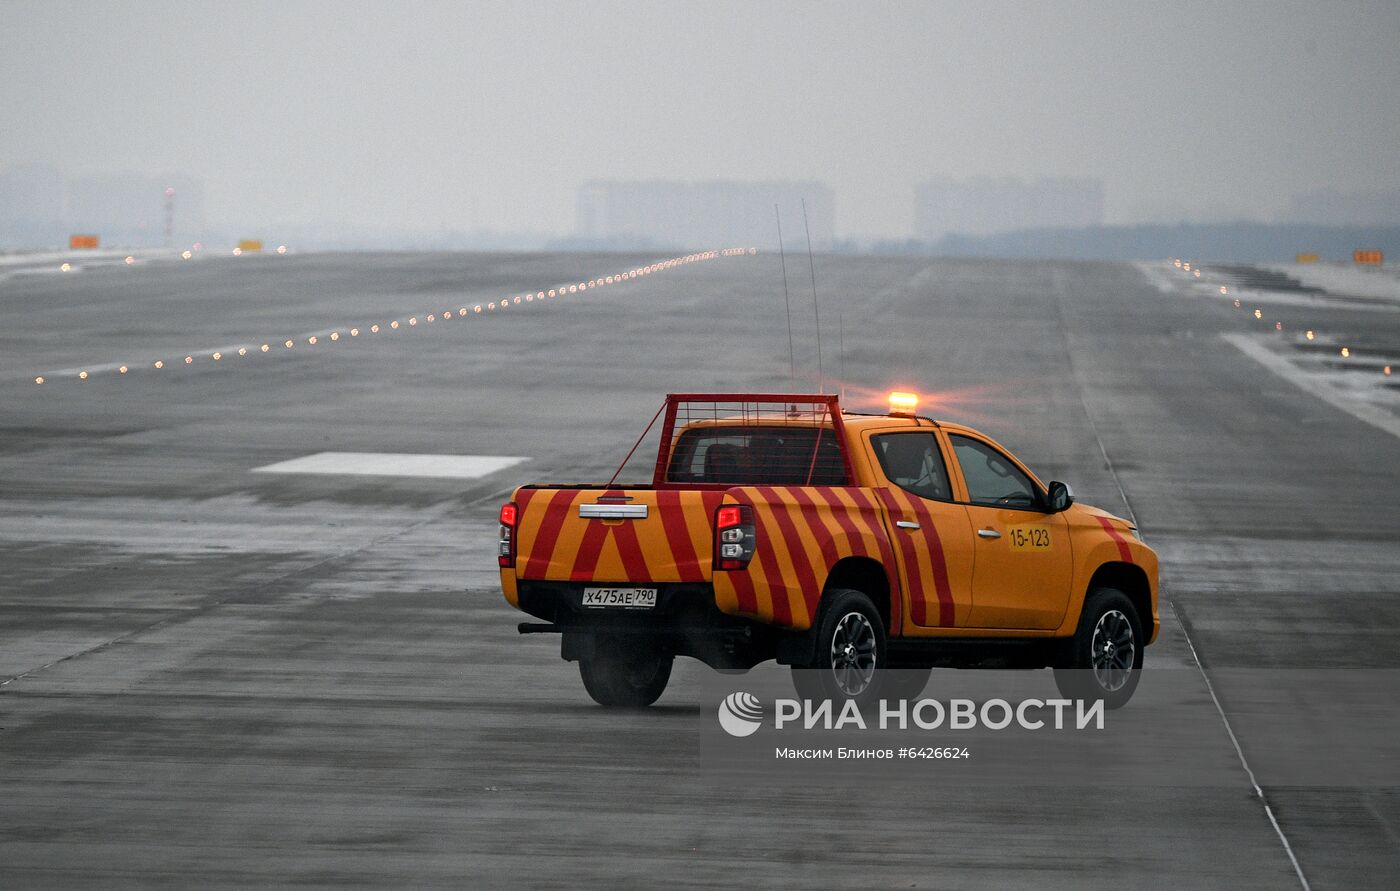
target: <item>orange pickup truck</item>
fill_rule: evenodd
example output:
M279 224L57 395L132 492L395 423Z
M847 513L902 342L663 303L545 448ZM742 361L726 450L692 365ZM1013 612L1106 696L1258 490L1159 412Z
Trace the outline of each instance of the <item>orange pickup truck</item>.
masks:
M650 485L565 485L520 487L500 512L499 565L504 596L511 605L542 621L521 623L521 633L562 633L562 658L577 662L589 696L604 706L644 707L659 698L669 679L674 656L690 656L718 669L746 669L771 658L791 666L799 693L868 703L884 693L916 694L934 666L1054 667L1062 693L1119 707L1133 695L1145 649L1159 632L1157 558L1128 521L1075 501L1063 482L1045 484L1002 446L971 428L915 415L914 396L892 393L890 415L844 413L834 395L672 394L629 455L659 428L659 447Z

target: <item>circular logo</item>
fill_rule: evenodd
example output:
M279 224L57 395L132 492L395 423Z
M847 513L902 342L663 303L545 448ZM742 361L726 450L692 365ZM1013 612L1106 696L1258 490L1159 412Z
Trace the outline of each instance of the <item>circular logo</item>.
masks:
M749 736L759 729L763 715L761 703L755 696L746 692L735 692L726 697L721 703L718 710L718 718L723 729L732 736L741 738Z

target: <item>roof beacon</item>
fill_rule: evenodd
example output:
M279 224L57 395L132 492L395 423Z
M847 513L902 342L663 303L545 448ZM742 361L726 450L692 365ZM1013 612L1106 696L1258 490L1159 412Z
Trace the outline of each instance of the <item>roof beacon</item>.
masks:
M916 412L920 398L914 393L898 391L892 391L888 397L890 415L912 417Z

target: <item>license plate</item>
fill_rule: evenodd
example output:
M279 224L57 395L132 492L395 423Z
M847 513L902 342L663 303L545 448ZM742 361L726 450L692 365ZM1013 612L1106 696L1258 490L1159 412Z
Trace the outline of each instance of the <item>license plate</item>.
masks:
M584 589L582 603L583 607L646 609L654 608L657 600L657 588L625 588L589 587Z

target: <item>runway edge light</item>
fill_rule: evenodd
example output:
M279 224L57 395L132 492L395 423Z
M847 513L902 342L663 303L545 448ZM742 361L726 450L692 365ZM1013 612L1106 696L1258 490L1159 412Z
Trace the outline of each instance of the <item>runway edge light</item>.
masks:
M591 290L606 284L613 284L628 279L671 269L687 264L723 257L756 254L756 249L731 248L704 252L669 259L622 273L555 287L547 292L543 289L482 304L471 304L471 311L476 314L546 299L546 293L551 297ZM258 239L242 239L232 250L234 257L263 250L263 242ZM452 319L452 309L444 309L439 317L432 313L407 318L407 329L418 328L420 319L429 322ZM237 347L237 356L245 357L257 352L268 354L272 349L271 342ZM343 331L333 330L324 335L308 335L306 344L315 345L326 339L337 341L342 339ZM187 260L203 249L202 243L195 242L189 249L180 252L179 257ZM208 355L213 362L220 362L226 356L221 350L205 353L201 349L200 355ZM100 372L80 369L75 377L84 382ZM37 375L32 378L35 385L50 383L49 376ZM391 330L405 330L399 320L391 320L386 327ZM157 370L165 369L167 362L158 358L150 366ZM195 353L183 356L183 365L192 366L195 361ZM296 339L287 339L281 343L288 351L296 347ZM135 255L128 255L121 259L128 266L138 263ZM59 268L66 273L78 267L65 261ZM368 333L377 335L381 330L381 324L369 325ZM348 336L354 338L360 336L361 328L348 328ZM122 376L132 370L130 366L123 365L116 368ZM466 318L468 311L467 305L456 311L459 317ZM278 245L278 252L285 250L285 245Z

